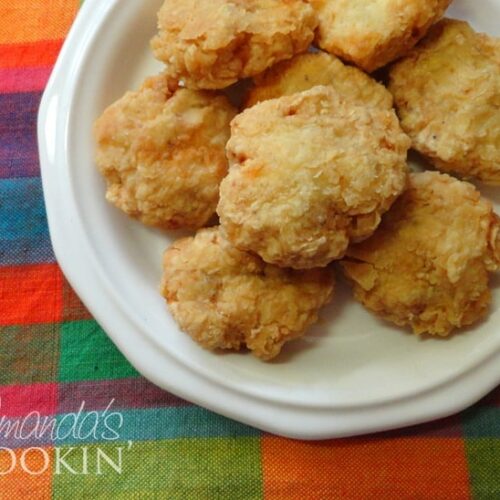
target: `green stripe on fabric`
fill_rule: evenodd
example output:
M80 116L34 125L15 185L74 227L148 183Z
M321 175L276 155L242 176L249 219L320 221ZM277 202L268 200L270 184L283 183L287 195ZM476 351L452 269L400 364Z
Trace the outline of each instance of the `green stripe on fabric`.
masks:
M68 456L66 461L79 474L74 474L60 470L58 475L54 467L53 488L53 498L64 500L68 499L119 500L152 500L156 499L183 500L225 499L230 500L257 500L263 498L263 491L260 452L260 440L256 438L226 438L222 439L182 439L170 441L152 441L133 444L130 450L126 449L122 450L122 474L117 472L101 460L101 474L97 475L97 448L104 452L118 463L118 452L115 445L91 446L87 447L88 475L81 474L83 461L82 454L84 448L76 448Z
M467 455L473 499L482 500L492 500L500 498L500 440L481 438L479 439L465 439L465 446Z
M59 382L72 382L89 380L114 379L136 377L140 376L109 339L100 326L93 319L64 323L61 328L59 371Z

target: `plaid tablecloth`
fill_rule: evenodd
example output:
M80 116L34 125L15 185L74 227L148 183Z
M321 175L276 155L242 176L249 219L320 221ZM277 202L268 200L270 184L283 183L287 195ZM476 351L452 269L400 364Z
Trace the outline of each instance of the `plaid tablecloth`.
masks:
M80 2L73 0L0 0L0 473L0 499L159 499L404 499L427 499L500 498L500 390L461 415L423 426L369 437L312 443L280 439L224 418L163 392L142 378L124 359L79 300L62 275L51 248L43 202L36 143L36 117L42 91Z

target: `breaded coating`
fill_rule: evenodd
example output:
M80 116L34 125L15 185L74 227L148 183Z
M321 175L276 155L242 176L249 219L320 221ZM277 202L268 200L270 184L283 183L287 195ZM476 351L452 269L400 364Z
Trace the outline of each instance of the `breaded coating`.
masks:
M440 170L457 173L465 177L474 177L488 184L500 185L500 40L476 32L465 22L446 19L433 27L427 38L404 59L390 69L390 90L394 96L403 127L412 139L413 147L425 156Z
M319 25L316 35L316 42L321 48L355 64L366 71L371 72L401 57L424 37L430 26L441 18L452 0L309 0L318 13Z
M214 89L224 88L243 78L254 76L276 63L306 51L313 39L317 21L316 14L306 0L166 0L158 14L159 34L150 42L156 58L167 64L167 74L181 81L189 88Z
M359 241L371 235L380 223L381 216L405 188L407 177L406 153L411 142L401 129L394 111L365 106L361 107L341 98L332 87L318 86L305 92L266 101L249 108L233 120L231 139L226 146L231 170L221 185L220 200L217 211L226 236L238 248L258 254L267 262L281 266L302 269L326 266L331 261L342 257L350 241Z
M290 60L279 63L260 75L254 78L254 85L247 94L245 106L250 107L259 102L307 90L319 85L330 85L343 97L361 105L372 105L391 110L393 103L392 96L385 87L355 67L344 65L336 56L322 52L297 55Z
M362 243L350 247L342 265L347 276L353 282L355 297L369 309L384 318L401 326L410 325L416 334L449 335L454 329L473 324L486 315L491 300L487 273L500 269L500 218L495 214L491 203L482 198L473 185L436 172L425 172L411 175L409 188L384 217L382 224L373 237Z
M170 310L181 328L206 349L239 349L246 346L256 356L264 360L270 360L279 354L285 342L302 336L307 328L317 321L319 309L332 298L334 287L334 277L331 269L304 271L285 270L265 263L256 256L237 250L222 237L218 228L199 230L195 237L185 238L174 243L164 254L164 274L161 288Z
M219 184L227 173L228 165L224 150L230 133L229 125L236 112L225 97L209 92L175 89L163 75L147 79L139 91L126 93L124 97L109 107L95 123L94 133L97 145L96 162L107 183L106 199L130 216L140 220L145 224L167 229L192 228L202 227L214 214L218 202Z

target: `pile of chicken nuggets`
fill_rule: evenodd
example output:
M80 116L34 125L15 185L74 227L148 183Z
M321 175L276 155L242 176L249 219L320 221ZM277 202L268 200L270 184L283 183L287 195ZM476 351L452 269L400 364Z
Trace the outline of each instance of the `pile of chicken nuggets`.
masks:
M500 269L500 219L487 199L466 178L500 186L500 40L474 31L466 22L443 18L450 0L166 0L158 13L158 32L150 44L155 57L165 64L162 74L149 77L138 91L127 93L103 112L95 124L96 162L107 183L106 198L122 211L145 224L168 230L191 229L197 234L175 241L164 253L161 292L181 329L209 350L246 348L265 361L277 356L286 342L302 336L334 294L335 268L342 271L352 285L355 298L379 317L420 334L447 336L456 329L476 323L488 313L491 301L489 274ZM411 148L429 161L429 171L411 173L406 159ZM237 107L228 97L235 84L244 94Z

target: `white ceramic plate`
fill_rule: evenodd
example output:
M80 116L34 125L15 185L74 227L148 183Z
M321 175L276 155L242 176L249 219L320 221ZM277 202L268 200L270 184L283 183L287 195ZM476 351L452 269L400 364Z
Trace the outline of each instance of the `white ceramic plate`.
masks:
M39 138L43 181L50 229L57 258L72 285L117 346L140 372L162 388L224 415L271 432L297 438L314 439L354 435L410 425L449 415L470 405L500 383L500 281L496 279L493 312L487 320L470 331L447 340L423 340L378 320L350 299L350 291L342 283L333 305L324 311L321 321L304 340L289 344L277 361L266 365L249 355L235 354L216 355L202 350L177 328L157 290L161 271L161 255L174 236L140 226L104 201L104 184L93 163L92 123L105 107L129 89L137 87L144 77L161 69L150 53L148 43L155 31L156 13L163 0L86 0L63 50L43 98L39 119ZM457 0L448 14L469 20L475 28L499 36L500 0ZM487 194L499 201L499 193L489 189Z

